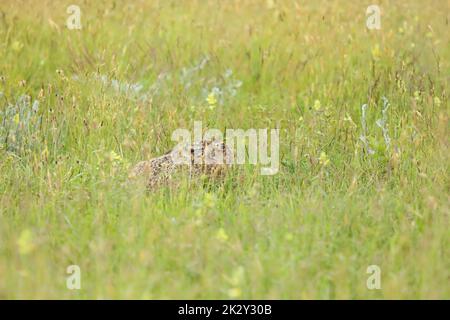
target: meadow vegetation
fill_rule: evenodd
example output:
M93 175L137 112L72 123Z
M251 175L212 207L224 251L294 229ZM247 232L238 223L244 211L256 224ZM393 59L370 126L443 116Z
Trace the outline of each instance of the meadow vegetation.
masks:
M381 1L381 30L367 30L365 13L370 1L192 1L66 1L2 0L0 6L0 298L48 298L227 299L450 298L449 219L449 124L448 85L450 70L449 13L448 1ZM126 180L132 164L163 154L175 145L170 136L178 128L192 128L195 120L210 128L280 128L280 171L274 176L262 176L257 165L234 166L223 183L185 180L178 188L167 187L150 193ZM66 289L67 268L70 264L81 266L81 290ZM82 30L69 30L66 26L69 4L80 6ZM369 290L366 285L369 265L381 267L381 290Z

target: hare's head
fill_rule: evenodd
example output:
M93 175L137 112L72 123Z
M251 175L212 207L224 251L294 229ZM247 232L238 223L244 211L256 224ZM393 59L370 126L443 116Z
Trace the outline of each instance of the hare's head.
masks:
M179 145L170 152L175 163L179 164L202 165L211 166L232 164L230 163L233 158L231 150L220 140L213 139L211 140L203 140L195 142L191 144Z
M217 140L208 140L202 141L203 164L208 165L224 165L231 164L232 157L232 153L230 149L226 145L223 141Z

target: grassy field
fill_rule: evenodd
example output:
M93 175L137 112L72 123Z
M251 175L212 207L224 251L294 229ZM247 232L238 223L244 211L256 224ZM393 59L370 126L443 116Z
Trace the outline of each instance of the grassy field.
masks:
M381 8L381 30L367 30L366 10L372 1L174 1L5 1L0 3L0 298L113 299L197 299L335 299L450 298L449 219L449 122L448 89L450 70L449 10L448 1L377 1ZM136 162L158 156L172 148L171 133L178 128L192 128L195 120L210 128L280 128L280 171L274 176L262 176L257 165L234 166L222 183L197 180L151 192L127 181L128 171ZM69 290L66 285L68 265L81 267L81 290ZM77 4L81 10L81 30L67 29L68 5ZM381 289L369 290L367 267L377 264L381 271Z

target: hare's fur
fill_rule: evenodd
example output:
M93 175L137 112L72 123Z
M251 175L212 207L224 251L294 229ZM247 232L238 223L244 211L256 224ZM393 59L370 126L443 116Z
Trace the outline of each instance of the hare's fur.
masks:
M222 142L201 140L190 145L178 146L167 153L159 157L137 163L130 172L129 178L133 179L138 178L143 178L146 182L147 189L153 189L159 186L168 184L174 180L175 175L182 173L188 174L190 178L202 175L213 178L218 178L223 176L232 159L232 151Z

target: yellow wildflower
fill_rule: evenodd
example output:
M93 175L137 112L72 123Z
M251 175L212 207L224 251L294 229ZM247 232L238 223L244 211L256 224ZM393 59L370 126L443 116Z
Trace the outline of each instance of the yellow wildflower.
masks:
M113 151L111 151L109 155L109 158L111 162L116 161L121 161L122 159L122 157Z
M206 100L210 108L210 109L214 109L217 103L217 100L215 94L211 92L207 97L207 99Z
M372 49L371 51L373 59L376 60L378 60L380 58L381 54L380 48L378 44L376 44Z
M17 241L18 248L21 255L26 255L30 253L34 250L35 246L33 242L33 236L31 231L27 229L22 231Z
M440 101L439 97L435 96L437 97L434 97L434 103L438 108L441 104L441 99Z
M229 297L232 298L238 298L240 297L242 293L240 288L230 288L227 292Z
M219 241L223 242L226 242L229 238L227 234L223 228L221 228L217 231L216 236L216 237Z
M20 52L24 46L21 42L17 41L14 41L11 46L12 50L16 52Z
M20 115L18 114L16 114L13 119L14 122L17 126L19 124L20 120Z
M319 110L321 109L321 104L319 100L315 100L313 108L318 111Z
M330 161L328 157L325 152L322 151L319 158L319 162L321 165L326 166L328 165Z

